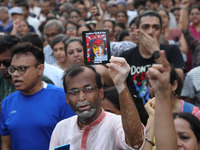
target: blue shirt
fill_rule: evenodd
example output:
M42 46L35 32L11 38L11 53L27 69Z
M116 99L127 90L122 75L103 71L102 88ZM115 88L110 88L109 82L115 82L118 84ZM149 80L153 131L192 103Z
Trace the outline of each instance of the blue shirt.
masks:
M63 119L67 118L74 115L74 113L70 106L66 102L64 90L56 87L52 85L48 84L47 87L32 95L23 95L19 90L11 94L4 99L1 105L0 131L1 135L11 135L12 150L48 150L49 146L50 138L53 130L56 124Z

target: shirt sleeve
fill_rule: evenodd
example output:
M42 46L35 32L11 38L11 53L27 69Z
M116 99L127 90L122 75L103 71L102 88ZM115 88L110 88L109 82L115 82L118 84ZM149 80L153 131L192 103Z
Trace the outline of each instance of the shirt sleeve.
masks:
M187 74L185 79L183 88L181 94L181 96L191 98L195 98L195 90L193 84L193 78L189 75L191 74Z
M167 58L171 65L172 64L175 68L179 68L184 70L185 72L186 68L181 52L179 48L177 47L179 46L174 45L170 45L169 49L167 51Z
M6 123L7 119L6 121L7 116L6 118L5 102L4 103L5 99L4 98L4 100L1 104L1 110L0 125L0 134L4 136L9 135L8 127L7 127Z

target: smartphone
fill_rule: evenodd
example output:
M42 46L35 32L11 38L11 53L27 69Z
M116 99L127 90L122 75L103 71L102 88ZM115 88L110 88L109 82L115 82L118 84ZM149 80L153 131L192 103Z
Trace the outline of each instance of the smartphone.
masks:
M62 145L54 148L54 150L70 150L70 145L68 144L64 144L66 145Z
M92 0L93 2L93 4L96 8L97 6L97 14L95 15L99 16L100 15L99 10L97 5L97 1L96 0Z

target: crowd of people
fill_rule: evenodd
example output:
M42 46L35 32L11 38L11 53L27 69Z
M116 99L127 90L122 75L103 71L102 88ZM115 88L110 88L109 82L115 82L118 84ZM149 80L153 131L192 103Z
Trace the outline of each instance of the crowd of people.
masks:
M162 149L171 150L181 149L188 150L200 150L200 20L200 0L98 0L94 1L89 0L4 0L0 2L0 93L1 111L0 120L1 150L53 150L57 147L61 148L64 145L69 144L71 150L116 150L120 149L129 150L139 149L144 150ZM111 56L109 63L103 64L88 65L84 64L85 56L82 36L84 31L95 31L98 30L109 30L109 45ZM98 61L103 54L108 55L105 38L92 39L89 44L89 61Z

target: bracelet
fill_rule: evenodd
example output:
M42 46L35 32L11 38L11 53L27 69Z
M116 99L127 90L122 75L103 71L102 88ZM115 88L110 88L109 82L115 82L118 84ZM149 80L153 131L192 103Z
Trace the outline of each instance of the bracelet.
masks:
M147 137L144 139L149 142L152 146L155 146L155 144L152 139L151 139Z

